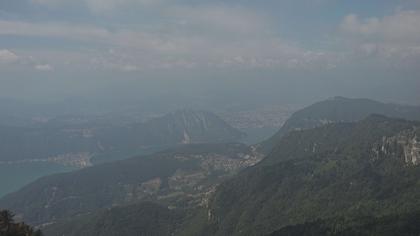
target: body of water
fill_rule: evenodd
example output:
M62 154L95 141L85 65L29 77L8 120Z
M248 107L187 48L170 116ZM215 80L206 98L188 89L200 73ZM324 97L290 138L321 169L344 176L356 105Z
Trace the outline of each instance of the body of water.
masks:
M75 170L75 167L67 167L62 165L51 163L41 162L31 163L5 164L0 164L0 198L7 194L18 190L27 184L34 181L39 178L47 175Z

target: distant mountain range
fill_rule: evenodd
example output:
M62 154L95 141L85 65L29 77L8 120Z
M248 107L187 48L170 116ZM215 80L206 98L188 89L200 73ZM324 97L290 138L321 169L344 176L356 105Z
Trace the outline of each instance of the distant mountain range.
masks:
M265 153L268 153L279 141L283 136L291 131L314 128L330 123L345 122L352 122L361 120L372 114L378 114L394 118L401 118L409 120L420 120L420 107L416 106L410 106L384 103L368 99L353 99L342 97L334 97L327 100L316 103L296 112L291 116L274 136L260 144L260 150Z
M348 99L339 97L315 104L294 114L274 137L260 145L250 147L239 144L209 144L187 145L144 157L139 157L84 169L76 172L45 177L0 200L0 206L15 211L27 221L36 225L51 223L43 227L46 235L92 236L123 235L201 235L205 236L266 235L392 235L392 231L404 235L419 235L420 189L420 122L411 120L420 120L420 108L386 104L364 99ZM269 153L263 158L259 150ZM187 124L181 119L174 123Z
M185 208L178 205L174 208L160 205L150 205L137 204L98 211L94 214L82 215L61 221L46 228L47 235L112 235L149 235L135 227L143 225L145 221L149 222L145 232L155 232L159 229L169 230L156 235L288 235L391 235L396 232L400 235L419 235L418 221L420 189L417 182L420 177L420 123L383 117L375 114L357 123L337 123L303 131L295 131L285 136L277 145L274 151L258 165L246 169L226 180L212 193L208 203L191 208ZM13 199L29 195L22 193L9 197ZM145 217L144 211L156 212Z
M215 143L230 142L239 140L244 134L233 128L217 116L211 113L202 111L181 110L166 115L162 117L155 118L143 123L138 123L118 126L114 125L90 124L58 125L54 123L48 124L38 127L22 127L0 126L0 161L11 161L36 159L59 158L65 156L79 156L83 154L90 156L95 154L121 150L125 152L132 150L133 154L137 150L144 148L173 146L181 144L206 143Z

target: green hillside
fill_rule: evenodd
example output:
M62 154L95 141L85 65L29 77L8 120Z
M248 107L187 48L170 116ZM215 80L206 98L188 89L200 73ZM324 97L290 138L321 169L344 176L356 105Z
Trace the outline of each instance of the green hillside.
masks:
M215 229L214 235L264 235L287 225L300 224L317 220L341 217L356 219L363 217L378 217L399 212L404 213L420 209L420 181L420 171L417 165L420 156L418 141L420 134L419 123L385 118L381 116L372 116L360 122L333 124L310 130L291 133L283 138L271 154L260 164L244 171L219 187L209 209Z
M330 99L316 103L298 111L293 114L273 137L261 143L260 146L261 151L268 153L272 150L281 139L285 135L292 131L297 130L308 129L318 127L329 123L348 122L353 122L361 120L373 114L377 114L384 115L388 117L399 118L410 120L420 120L420 107L412 106L407 106L395 104L388 104L368 99L355 99L340 97L335 97Z
M42 178L28 185L16 192L6 196L0 200L0 206L13 210L23 216L25 220L36 225L43 224L70 217L95 211L100 209L142 201L157 201L170 207L189 208L205 204L209 196L214 190L215 186L240 170L258 162L261 157L250 148L242 144L198 144L183 146L147 156L142 156L116 162L103 164L73 172L54 175Z

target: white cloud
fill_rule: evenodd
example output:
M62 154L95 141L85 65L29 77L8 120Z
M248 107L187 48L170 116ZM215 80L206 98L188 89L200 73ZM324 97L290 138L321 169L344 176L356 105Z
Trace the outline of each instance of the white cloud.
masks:
M34 68L39 71L53 71L54 69L54 67L49 64L42 64L38 65L35 65Z
M179 24L183 27L188 27L196 30L201 33L212 33L235 34L252 34L256 35L270 31L270 24L267 18L251 10L239 7L232 7L216 5L204 5L192 7L181 6L168 8L166 14L176 19Z
M415 66L420 62L420 11L408 10L397 10L391 15L380 18L376 17L362 18L356 15L352 14L345 17L340 26L344 46L353 50L353 59L357 60L361 58L369 58L374 61L380 63L384 66L396 66L400 67Z
M147 6L145 7L155 6L161 4L163 0L84 0L88 7L95 13L105 13L113 11L120 8L141 6L142 7Z
M55 7L63 5L63 4L67 2L64 0L30 0L30 2L34 4L47 6L51 7Z
M276 34L271 21L267 17L247 8L222 5L198 5L194 7L178 5L167 7L162 12L162 17L166 21L152 23L146 26L140 24L134 27L127 25L117 27L111 30L98 26L51 22L39 22L35 23L18 21L0 21L0 35L10 35L26 37L42 37L51 40L73 40L95 44L94 48L78 51L77 60L67 63L74 53L69 56L65 56L71 52L53 53L51 49L40 49L36 57L38 61L60 63L73 66L78 63L84 66L91 66L95 68L107 68L125 71L136 71L146 69L191 68L198 67L283 67L289 68L316 67L326 68L336 56L327 52L316 52L316 50L307 50L283 39ZM40 4L58 4L59 0L33 0ZM115 4L119 1L104 0L98 1L89 0L93 3ZM141 4L147 4L148 0L141 0ZM114 53L108 53L110 48L114 49Z
M0 35L30 36L42 37L61 38L81 40L85 40L86 41L103 39L109 37L110 34L108 30L102 28L91 26L83 25L79 25L60 23L34 23L18 21L10 21L0 20Z
M397 11L394 15L377 18L373 17L371 18L361 19L356 15L352 14L347 16L341 24L341 29L343 32L377 40L398 42L405 43L420 43L420 29L419 25L420 21L420 11L406 10L404 11Z
M86 7L92 12L96 14L100 14L112 12L119 9L123 8L142 7L150 7L159 5L166 0L29 0L34 4L48 7L53 8L64 8L69 6L73 6Z
M11 51L6 49L2 49L1 51L0 49L0 64L7 64L16 62L20 59L19 58L15 53Z

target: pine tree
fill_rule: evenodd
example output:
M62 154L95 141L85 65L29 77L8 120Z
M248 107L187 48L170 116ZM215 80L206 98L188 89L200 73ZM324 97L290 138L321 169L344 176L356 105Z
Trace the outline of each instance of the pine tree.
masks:
M7 210L0 210L0 236L42 236L42 234L40 230L34 230L34 228L28 225L23 222L15 223L14 217L13 213Z
M7 210L3 210L1 211L0 212L0 232L1 234L5 234L9 233L11 226L14 222L14 214Z

